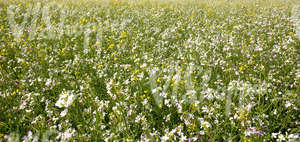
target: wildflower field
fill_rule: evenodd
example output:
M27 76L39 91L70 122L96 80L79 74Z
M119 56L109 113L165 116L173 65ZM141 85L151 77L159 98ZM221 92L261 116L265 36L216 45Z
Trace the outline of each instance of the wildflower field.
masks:
M213 142L234 141L248 142L271 141L286 141L293 142L300 141L300 2L296 0L25 0L0 0L0 142L9 141L109 141L143 141L147 142L188 141Z

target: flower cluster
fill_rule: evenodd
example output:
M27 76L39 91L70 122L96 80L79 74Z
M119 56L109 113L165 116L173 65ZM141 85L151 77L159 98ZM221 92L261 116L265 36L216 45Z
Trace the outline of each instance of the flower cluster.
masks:
M45 138L54 141L224 141L299 141L300 121L300 95L300 69L299 6L295 6L294 0L262 0L258 1L216 0L205 1L183 0L72 0L66 1L56 0L0 1L0 141L40 141Z

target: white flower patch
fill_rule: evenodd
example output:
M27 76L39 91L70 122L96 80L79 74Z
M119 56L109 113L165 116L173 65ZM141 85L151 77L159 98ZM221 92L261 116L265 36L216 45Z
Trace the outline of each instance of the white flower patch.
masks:
M69 140L74 136L76 131L75 130L75 129L70 128L68 129L64 132L63 133L59 133L57 137L56 138L56 139L60 139L64 141L68 141Z
M211 124L209 122L205 121L201 123L201 127L206 129L207 128L211 128Z
M293 7L292 12L292 17L291 17L294 24L295 31L296 33L296 37L297 35L300 40L300 5L297 5Z
M62 117L66 116L66 115L68 111L68 109L63 109L65 110L61 112L60 115Z
M74 100L75 99L75 95L74 95L73 91L63 91L60 95L60 97L58 101L56 102L55 106L59 107L60 108L66 107L66 108L70 106Z

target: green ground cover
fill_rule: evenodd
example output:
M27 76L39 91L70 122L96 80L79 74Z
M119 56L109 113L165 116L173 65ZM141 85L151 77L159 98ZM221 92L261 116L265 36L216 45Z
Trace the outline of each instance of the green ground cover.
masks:
M228 0L197 1L193 0L174 1L152 0L131 1L63 0L32 0L28 1L12 0L6 1L0 0L0 141L30 141L46 139L57 141L239 141L247 142L254 141L298 141L300 136L300 84L300 5L291 0L232 1Z

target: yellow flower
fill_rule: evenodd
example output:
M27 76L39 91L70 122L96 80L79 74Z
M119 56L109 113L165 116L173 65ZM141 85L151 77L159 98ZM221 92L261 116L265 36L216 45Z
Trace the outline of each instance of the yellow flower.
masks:
M41 24L40 29L42 30L44 28L44 24Z
M79 72L75 72L75 76L78 76L80 73Z
M136 70L135 73L136 74L140 71L138 70Z
M251 139L250 138L244 137L244 142L251 142Z
M4 122L0 122L0 126L5 126L5 123ZM1 135L0 137L1 139Z
M14 96L16 94L15 90L11 95L12 96Z
M161 82L159 81L161 80L159 76L157 79L157 82Z
M246 120L249 114L249 112L247 110L243 109L241 110L238 111L239 116L238 114L238 120L242 121Z
M100 43L98 40L95 44L95 46L98 46Z
M111 44L111 46L110 44L108 48L111 49L114 47L114 44Z
M122 31L121 34L122 37L125 38L126 38L126 32Z
M161 105L160 103L159 108L162 108L162 104Z
M64 47L61 51L61 53L64 57L65 55L65 49Z
M244 71L242 70L244 69L242 65L239 69L240 71Z

